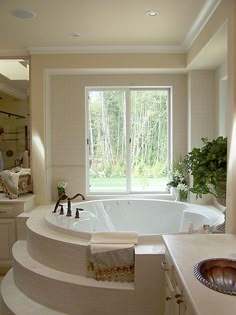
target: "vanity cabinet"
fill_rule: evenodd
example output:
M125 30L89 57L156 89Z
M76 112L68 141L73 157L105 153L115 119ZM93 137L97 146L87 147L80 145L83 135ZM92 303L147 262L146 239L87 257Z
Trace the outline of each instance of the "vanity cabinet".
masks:
M164 294L165 302L165 311L164 315L196 315L192 308L191 304L188 300L182 283L180 279L167 249L165 255L165 259L161 265L163 270L165 274L165 296Z
M12 260L11 249L13 245L16 240L16 234L15 219L0 219L0 240L1 238L0 247L0 266L4 267L8 267L11 263Z
M34 198L33 194L28 196L20 197L14 200L10 200L4 197L0 199L0 274L4 274L11 268L12 264L12 247L17 239L16 217L23 212L27 212L27 211L31 210L34 204Z

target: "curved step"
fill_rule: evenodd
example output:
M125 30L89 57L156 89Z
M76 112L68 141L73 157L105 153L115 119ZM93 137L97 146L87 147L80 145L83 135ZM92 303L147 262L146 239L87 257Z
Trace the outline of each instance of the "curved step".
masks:
M2 315L33 315L31 314L38 315L68 315L65 313L59 312L49 308L34 301L29 298L20 291L16 286L13 277L13 270L11 269L4 278L2 282L1 288L1 292L4 303L2 312L3 311ZM77 314L80 315L79 311Z
M48 227L45 221L44 216L46 212L42 210L34 213L27 221L27 249L32 258L36 260L42 264L54 269L73 274L85 276L87 271L87 252L88 240L79 239L79 237L67 235Z
M137 301L136 302L135 288L133 283L125 283L102 281L97 281L83 276L70 274L53 269L43 265L31 257L27 251L27 246L26 241L17 241L13 247L14 266L13 271L15 283L19 290L31 299L49 308L72 315L85 314L111 314L115 315L126 314L129 305L135 305ZM116 305L115 310L113 305Z

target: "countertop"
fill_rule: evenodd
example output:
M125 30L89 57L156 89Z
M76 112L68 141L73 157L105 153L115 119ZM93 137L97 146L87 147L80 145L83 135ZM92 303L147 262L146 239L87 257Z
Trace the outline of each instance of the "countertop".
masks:
M163 236L164 242L169 251L171 257L175 265L176 269L183 284L187 295L192 304L195 311L196 315L216 315L220 314L229 315L236 315L236 296L226 295L210 289L198 281L193 272L194 265L200 261L209 258L229 258L236 259L236 235L228 234L186 234L184 235L167 235Z
M11 199L7 198L5 194L4 193L0 193L0 203L13 203L26 202L35 198L35 195L31 193L23 194L18 197L19 198Z

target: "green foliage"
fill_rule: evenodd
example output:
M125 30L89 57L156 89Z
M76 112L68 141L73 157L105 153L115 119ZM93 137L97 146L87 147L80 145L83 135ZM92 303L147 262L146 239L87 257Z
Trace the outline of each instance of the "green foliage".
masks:
M192 192L198 197L202 197L203 194L211 194L218 198L226 195L227 164L227 138L219 137L209 142L207 138L201 138L204 146L200 148L195 148L186 156L185 160L187 161L190 174L193 176L193 187L189 190Z
M89 94L89 156L91 161L90 176L94 178L111 177L126 177L126 164L123 164L127 157L127 148L129 148L131 157L131 167L133 175L138 178L153 178L162 177L167 174L167 125L168 93L164 90L133 90L130 95L130 132L131 144L127 143L126 132L126 125L125 92L121 89L113 89L115 90L92 91Z
M168 187L172 187L177 188L178 185L181 184L187 185L188 166L188 162L187 159L182 160L184 161L174 162L170 175L169 173L170 180L167 184Z

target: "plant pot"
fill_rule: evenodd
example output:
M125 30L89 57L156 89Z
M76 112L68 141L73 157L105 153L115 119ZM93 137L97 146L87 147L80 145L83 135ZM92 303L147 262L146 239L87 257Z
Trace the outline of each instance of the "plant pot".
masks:
M226 180L224 180L218 179L218 184L220 192L219 196L217 197L217 201L220 205L225 206L226 206Z

